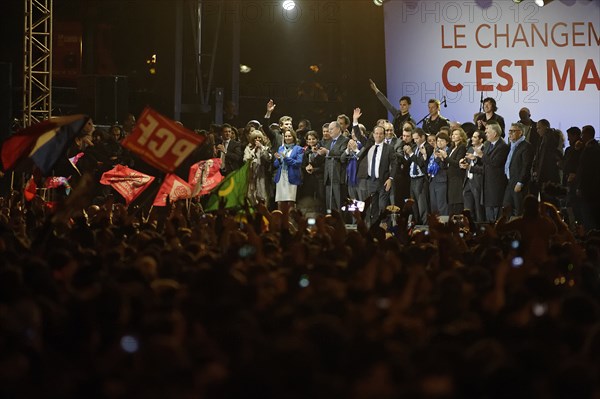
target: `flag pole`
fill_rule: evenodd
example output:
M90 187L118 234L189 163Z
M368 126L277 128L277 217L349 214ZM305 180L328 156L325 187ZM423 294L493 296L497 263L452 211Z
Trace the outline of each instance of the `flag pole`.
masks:
M150 218L151 213L153 209L154 205L151 205L150 209L149 210L147 218L144 220L144 224L148 223L148 222Z

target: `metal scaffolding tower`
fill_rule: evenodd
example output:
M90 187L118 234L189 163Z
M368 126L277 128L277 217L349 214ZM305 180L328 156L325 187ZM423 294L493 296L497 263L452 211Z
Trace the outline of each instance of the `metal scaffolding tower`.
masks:
M26 127L37 122L51 118L51 111L52 97L51 93L52 83L52 0L24 0L25 6L24 64L23 109L23 126Z

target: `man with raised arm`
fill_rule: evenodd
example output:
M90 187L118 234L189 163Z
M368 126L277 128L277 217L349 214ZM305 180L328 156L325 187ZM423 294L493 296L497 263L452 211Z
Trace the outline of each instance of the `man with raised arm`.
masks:
M405 122L410 121L414 122L409 111L411 104L411 98L407 96L400 97L399 104L400 108L398 109L393 106L385 95L381 92L373 81L374 80L369 79L370 85L371 88L376 95L379 100L384 106L393 116L393 120L392 122L396 135L400 135L402 131L403 126Z
M375 126L373 130L373 141L362 148L358 156L360 164L366 162L368 175L367 182L368 192L372 197L368 221L371 226L378 218L380 213L390 202L390 195L393 184L393 177L396 173L396 154L392 146L384 143L385 133L384 127L379 126Z
M270 129L271 121L271 115L274 110L276 105L271 98L266 105L266 113L264 119L263 126L268 127L264 130L271 143L271 148L272 152L276 152L283 143L283 137L282 133L286 130L292 130L293 128L292 124L293 120L290 116L284 116L280 117L279 122L279 129Z

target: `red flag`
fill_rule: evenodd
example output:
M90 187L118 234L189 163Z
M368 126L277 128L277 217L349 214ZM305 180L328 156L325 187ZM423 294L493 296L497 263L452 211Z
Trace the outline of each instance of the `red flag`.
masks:
M114 188L117 192L123 196L127 204L131 203L136 198L151 184L155 177L144 174L122 165L118 165L111 170L104 173L101 178L100 183L105 185L109 185Z
M131 134L120 143L126 148L137 154L149 164L163 171L171 173L193 152L195 148L203 142L205 138L200 136L158 113L150 108L146 108L142 113L136 125Z
M33 176L31 176L25 187L23 194L26 201L31 201L36 195L37 186L36 184Z
M72 115L74 116L56 117L48 121L44 121L21 130L7 139L2 146L1 154L3 167L6 170L13 168L18 161L26 156L30 156L45 175L49 174L52 168L66 147L71 141L81 130L85 124L86 120L84 115Z
M56 128L57 127L56 123L49 121L44 121L27 128L23 129L13 135L6 140L2 146L1 156L3 165L5 170L11 169L18 160L29 154L37 139L45 133Z
M223 180L223 177L220 172L221 162L221 158L212 159L201 161L191 166L188 181L193 188L192 197L201 196L207 194Z
M168 174L165 178L165 180L159 190L153 204L155 206L166 206L167 195L169 197L169 201L173 202L182 199L191 198L192 190L191 186L184 180L173 174Z

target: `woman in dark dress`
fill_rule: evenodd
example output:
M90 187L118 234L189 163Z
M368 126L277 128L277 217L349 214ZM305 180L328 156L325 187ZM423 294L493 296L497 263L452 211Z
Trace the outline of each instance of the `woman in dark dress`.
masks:
M317 131L310 131L305 135L306 144L304 154L302 167L303 181L299 189L298 198L298 208L306 215L310 215L319 214L323 212L325 201L325 192L323 168L324 161L324 157L317 156L317 151L319 147L319 139Z
M466 149L467 137L466 133L462 128L458 127L453 130L450 138L451 140L451 150L447 157L448 168L447 172L448 180L448 193L449 215L459 214L462 213L464 207L463 192L463 186L466 170L460 168L460 160L464 158L466 154Z

